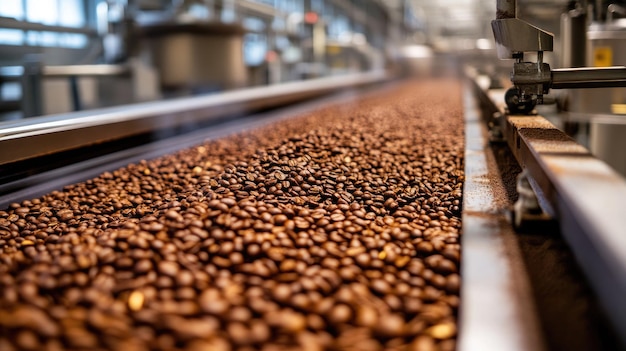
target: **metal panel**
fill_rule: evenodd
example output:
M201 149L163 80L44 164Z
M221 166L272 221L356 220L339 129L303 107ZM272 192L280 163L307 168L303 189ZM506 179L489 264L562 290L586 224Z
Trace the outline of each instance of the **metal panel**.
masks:
M553 35L517 18L511 18L507 19L499 19L492 21L492 27L494 34L499 59L511 59L513 53L518 52L549 51L553 51Z

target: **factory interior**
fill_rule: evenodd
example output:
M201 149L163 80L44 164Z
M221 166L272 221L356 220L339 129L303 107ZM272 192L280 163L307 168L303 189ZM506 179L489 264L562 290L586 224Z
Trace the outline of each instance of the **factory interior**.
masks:
M477 351L626 350L626 0L0 0L0 351L36 350L317 351Z

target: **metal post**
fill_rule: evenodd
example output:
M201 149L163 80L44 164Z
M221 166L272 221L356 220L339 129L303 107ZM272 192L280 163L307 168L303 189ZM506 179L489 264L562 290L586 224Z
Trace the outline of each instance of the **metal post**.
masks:
M70 88L72 103L73 111L78 111L82 110L82 105L81 101L79 84L77 76L70 76L69 78Z
M23 67L24 67L21 81L22 85L22 102L21 102L23 117L30 117L43 115L43 101L42 78L42 64L39 57L29 55L25 59Z
M561 15L562 51L563 55L562 62L562 67L582 67L586 66L587 25L587 7L576 8Z
M496 19L516 18L516 0L497 0Z

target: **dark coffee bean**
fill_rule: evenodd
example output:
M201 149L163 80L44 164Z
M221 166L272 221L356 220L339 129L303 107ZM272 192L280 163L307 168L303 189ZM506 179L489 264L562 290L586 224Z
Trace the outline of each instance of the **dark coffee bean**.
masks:
M36 334L29 330L24 330L20 332L15 336L15 342L19 348L27 350L36 350L40 349L40 342Z
M164 274L171 277L175 277L179 270L179 266L176 262L168 261L160 261L158 265L158 269L160 273Z
M248 329L243 323L237 322L230 322L227 327L227 332L231 340L235 343L239 345L247 345L253 342L252 336Z
M254 320L250 322L249 335L252 341L257 344L261 344L267 342L270 337L271 337L271 333L270 329L266 323L260 320Z
M404 320L400 315L396 314L390 314L388 315L381 316L381 320L382 322L377 325L374 330L375 333L387 337L395 337L403 335L405 331L405 324Z
M445 286L446 290L447 291L452 294L458 294L460 289L460 279L458 274L451 274L446 278L446 282Z
M459 84L432 80L404 86L349 106L330 107L307 116L181 150L174 154L133 164L35 199L13 204L0 213L0 306L11 307L0 312L0 324L8 331L0 334L0 349L89 349L282 350L287 348L359 350L454 349L460 285L459 269L463 162L463 126ZM421 118L405 118L418 112Z
M434 351L438 350L434 340L431 337L423 335L425 336L419 336L414 339L411 343L409 347L409 351Z
M379 322L378 313L375 308L368 306L362 305L357 308L356 321L357 325L371 328L376 326Z
M375 292L379 294L383 294L383 295L388 293L391 291L391 287L388 282L382 279L374 279L371 283L371 287Z
M371 260L371 256L367 253L364 252L357 255L355 259L358 265L362 267L363 268L367 268L370 264Z
M152 270L153 266L151 261L147 259L142 259L135 264L134 268L135 272L140 273L146 273Z
M351 320L352 316L352 310L347 305L343 304L339 304L334 306L329 313L328 317L331 323L338 324L342 323L346 323L347 321Z

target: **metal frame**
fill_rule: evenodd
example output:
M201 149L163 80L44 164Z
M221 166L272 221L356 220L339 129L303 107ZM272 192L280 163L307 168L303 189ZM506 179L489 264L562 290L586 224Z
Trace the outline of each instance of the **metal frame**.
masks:
M504 136L512 152L520 164L529 174L532 186L546 210L558 220L561 231L592 286L623 344L626 345L626 304L623 299L626 294L626 208L624 204L626 197L626 180L605 163L591 155L589 151L559 130L542 116L508 116L502 119ZM491 101L502 101L503 92L499 91L490 93Z
M385 71L372 71L372 72L329 77L300 82L285 83L267 87L257 87L212 95L178 99L167 101L152 102L65 114L38 117L15 121L0 123L0 165L85 146L148 132L190 124L257 109L273 107L340 90L384 81L389 78Z

